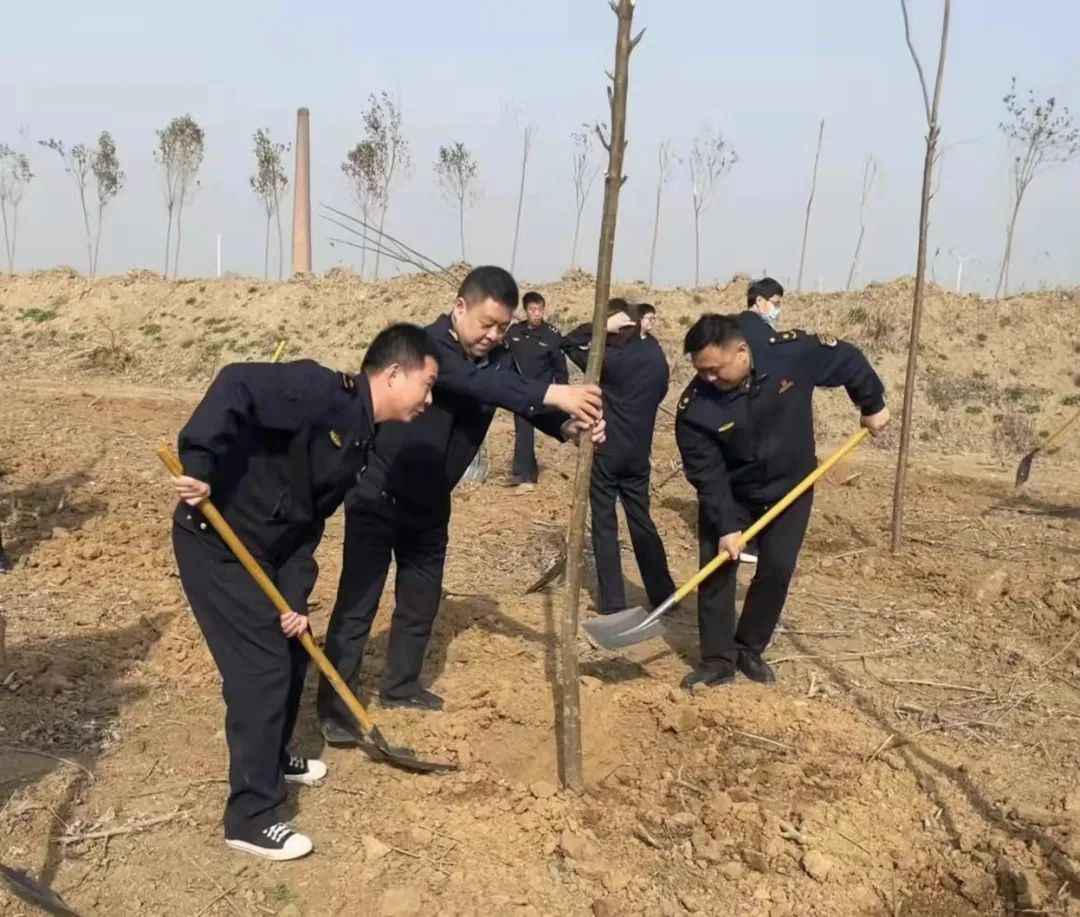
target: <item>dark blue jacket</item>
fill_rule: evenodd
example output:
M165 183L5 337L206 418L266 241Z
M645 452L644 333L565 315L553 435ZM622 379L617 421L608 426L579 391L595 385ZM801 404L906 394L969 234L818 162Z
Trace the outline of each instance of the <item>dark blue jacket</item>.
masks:
M257 363L228 365L220 371L178 437L178 451L186 474L211 485L211 500L255 556L273 563L291 555L301 547L313 552L321 536L325 519L334 512L367 464L375 432L368 378L338 373L309 360L283 364ZM181 502L173 517L178 525L196 531L209 531L200 512Z
M843 386L864 417L885 408L883 383L860 350L849 343L803 331L775 331L754 313L743 313L737 318L752 352L753 372L740 388L724 391L696 377L685 389L678 405L675 433L686 477L698 492L699 501L720 533L738 530L737 503L758 510L777 501L817 466L813 417L813 388Z

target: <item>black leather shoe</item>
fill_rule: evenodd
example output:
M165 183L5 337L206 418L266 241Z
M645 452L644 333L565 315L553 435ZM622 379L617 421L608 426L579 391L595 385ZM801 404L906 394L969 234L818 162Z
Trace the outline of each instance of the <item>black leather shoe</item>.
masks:
M403 708L433 711L441 711L444 707L444 699L433 692L422 688L419 692L405 696L395 697L380 693L379 698L380 706L384 707Z
M776 677L770 665L757 653L747 649L741 649L738 654L737 667L747 678L755 682L764 684L776 682Z
M361 744L361 736L358 730L347 726L337 719L331 718L320 719L320 731L327 744L336 747L354 747Z
M700 665L683 678L680 684L684 689L693 690L698 684L710 687L728 684L734 681L737 676L734 665L721 663L719 664Z

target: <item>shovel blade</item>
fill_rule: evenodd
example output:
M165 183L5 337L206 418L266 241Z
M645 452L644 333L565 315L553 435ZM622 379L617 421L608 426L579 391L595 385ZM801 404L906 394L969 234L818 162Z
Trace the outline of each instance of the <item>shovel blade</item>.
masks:
M484 483L487 477L489 464L487 452L485 446L481 445L477 453L465 472L462 478L462 483L475 483L479 484Z
M369 741L360 741L360 747L374 760L381 760L408 771L419 773L443 773L455 771L459 769L457 765L446 762L423 761L415 757L411 750L403 748L392 748L379 729L375 727L369 734Z
M1034 459L1040 450L1037 449L1030 452L1023 457L1020 462L1016 473L1015 486L1019 486L1027 482L1029 478Z
M606 649L617 649L637 644L661 636L665 630L659 618L642 628L650 613L645 609L639 606L630 609L597 617L584 622L583 626L590 638L597 644Z

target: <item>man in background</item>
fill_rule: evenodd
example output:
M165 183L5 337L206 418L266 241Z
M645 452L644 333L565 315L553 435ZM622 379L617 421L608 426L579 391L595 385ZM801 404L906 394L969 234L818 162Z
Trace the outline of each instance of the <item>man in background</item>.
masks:
M748 288L747 297L747 311L754 314L772 330L776 329L782 313L782 301L784 294L784 288L779 282L770 277L765 277L759 280L751 282Z
M526 315L525 320L512 325L507 331L507 344L520 375L527 380L562 385L569 381L566 360L560 348L561 335L555 327L545 321L546 301L539 292L531 291L523 295L522 302ZM515 444L511 473L518 484L532 484L538 481L538 467L535 454L535 426L521 415L514 414Z
M640 335L643 339L648 338L655 340L655 331L658 320L655 307L652 304L646 303L635 304L633 308L640 327Z

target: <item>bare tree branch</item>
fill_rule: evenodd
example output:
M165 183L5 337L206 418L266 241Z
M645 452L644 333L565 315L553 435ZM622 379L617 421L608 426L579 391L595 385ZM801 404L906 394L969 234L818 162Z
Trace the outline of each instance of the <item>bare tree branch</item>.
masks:
M906 42L918 74L919 81L923 96L926 118L929 125L931 121L931 107L929 95L922 66L912 41L909 17L906 0L901 0L901 7L903 16Z

